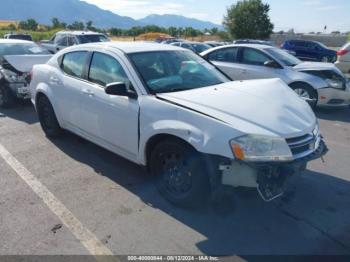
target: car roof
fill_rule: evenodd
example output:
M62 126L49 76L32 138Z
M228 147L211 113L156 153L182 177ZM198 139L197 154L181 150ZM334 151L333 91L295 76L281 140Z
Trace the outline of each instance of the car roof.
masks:
M183 48L177 47L173 45L166 45L157 43L141 42L101 42L97 43L90 43L82 45L80 45L85 47L83 48L115 48L120 50L125 53L151 52L154 51L171 51L182 50L183 52ZM79 48L79 46L76 47Z
M233 47L248 47L256 49L263 50L268 49L275 48L275 47L267 45L257 44L229 44L231 45L227 45L215 47L205 51L201 53L201 55L205 55L214 51L223 49Z
M24 44L33 43L35 42L25 40L13 39L0 39L0 44Z
M57 32L57 34L64 34L79 35L104 35L101 33L90 31L59 31L61 32Z

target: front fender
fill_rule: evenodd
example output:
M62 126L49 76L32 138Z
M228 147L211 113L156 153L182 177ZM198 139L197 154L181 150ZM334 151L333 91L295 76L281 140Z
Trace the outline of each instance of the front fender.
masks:
M177 120L161 120L150 124L144 127L141 131L142 136L140 138L140 149L139 160L142 164L146 164L146 151L147 143L154 137L158 135L170 135L178 138L185 141L191 145L199 152L203 152L203 148L206 142L206 137L204 133L200 130L194 126L184 122Z

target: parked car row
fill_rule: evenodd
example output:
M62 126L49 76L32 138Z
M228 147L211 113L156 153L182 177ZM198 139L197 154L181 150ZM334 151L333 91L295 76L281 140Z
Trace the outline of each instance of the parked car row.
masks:
M0 40L1 73L0 82L0 101L6 101L10 89L13 97L30 98L37 112L41 127L49 138L64 134L61 130L68 130L148 169L156 177L158 190L168 200L178 205L187 206L202 203L205 198L222 192L224 186L256 188L261 197L266 201L270 201L282 195L284 186L289 176L297 174L306 169L308 161L322 157L328 150L322 138L317 119L309 105L348 105L350 101L350 87L344 76L334 65L326 63L304 63L281 49L261 44L235 44L210 48L198 55L191 49L185 49L176 45L139 42L107 42L79 44L65 48L52 55L46 50L32 42L16 40ZM66 38L72 36L64 32ZM2 102L3 106L10 105Z

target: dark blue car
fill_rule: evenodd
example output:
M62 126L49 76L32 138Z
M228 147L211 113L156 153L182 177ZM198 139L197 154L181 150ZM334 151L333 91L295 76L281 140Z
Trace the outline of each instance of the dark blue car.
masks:
M297 57L301 59L302 60L310 61L331 62L335 62L337 58L337 52L328 48L323 44L319 42L314 41L298 40L287 40L289 41L285 41L282 45L281 48L289 51L294 51Z

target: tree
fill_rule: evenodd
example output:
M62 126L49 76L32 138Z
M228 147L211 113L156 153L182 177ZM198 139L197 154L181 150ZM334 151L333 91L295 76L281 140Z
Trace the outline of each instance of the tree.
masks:
M85 26L83 22L76 21L74 22L66 27L68 27L68 29L73 30L84 30Z
M217 35L219 31L220 30L216 27L213 28L208 32L212 34L210 35Z
M37 24L36 20L32 19L29 19L25 21L20 21L19 26L19 28L23 30L27 30L36 31L38 27L38 22Z
M236 38L264 39L269 38L273 31L274 26L271 22L269 16L270 7L269 4L265 4L260 0L241 0L227 9L227 14L224 18L224 25L232 35Z
M60 28L60 24L61 26L59 19L55 17L54 18L53 17L51 21L52 23L52 27L53 29Z

